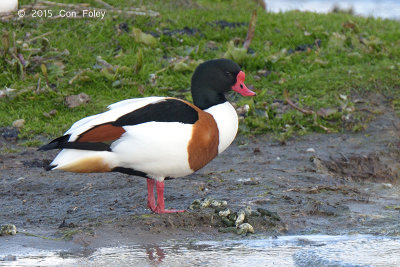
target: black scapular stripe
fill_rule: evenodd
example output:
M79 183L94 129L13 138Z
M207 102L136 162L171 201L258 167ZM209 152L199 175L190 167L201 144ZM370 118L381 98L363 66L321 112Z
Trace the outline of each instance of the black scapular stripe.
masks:
M112 125L117 126L135 125L139 124L153 121L160 122L178 122L188 124L194 124L198 119L198 112L193 108L184 102L176 99L167 99L157 103L149 104L143 107L126 114L117 119Z
M128 125L135 125L152 121L161 122L178 122L188 124L194 124L198 119L198 115L197 111L187 104L177 99L167 99L157 103L150 104L122 116L113 122L107 122L112 124L111 125L120 127ZM66 149L73 149L99 151L111 151L110 145L102 142L68 142L70 135L65 135L55 139L48 144L41 147L37 150Z

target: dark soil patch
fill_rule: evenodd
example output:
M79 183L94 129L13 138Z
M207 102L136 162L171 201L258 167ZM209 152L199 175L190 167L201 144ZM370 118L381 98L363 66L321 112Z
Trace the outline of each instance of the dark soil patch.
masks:
M248 26L248 23L246 22L230 22L223 20L219 20L208 24L211 26L217 26L223 29L228 28L233 28L245 26Z
M197 28L184 27L183 29L175 29L173 30L166 28L162 30L162 34L165 35L169 36L180 35L196 35L203 36L203 35L199 29Z
M339 158L328 160L323 161L323 163L328 170L329 171L341 177L348 177L353 179L357 181L368 180L372 181L381 182L398 183L400 176L399 169L399 165L394 162L388 164L384 159L384 153L373 153L365 155L360 155L356 154L345 157L343 156Z

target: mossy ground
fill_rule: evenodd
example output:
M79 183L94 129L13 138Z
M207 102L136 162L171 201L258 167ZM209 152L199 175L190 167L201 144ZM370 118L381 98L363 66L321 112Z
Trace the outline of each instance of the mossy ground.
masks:
M7 88L16 89L10 97L0 98L0 127L10 126L16 119L26 119L19 137L31 139L40 134L54 137L61 134L70 127L73 122L85 116L104 111L107 105L123 99L156 95L175 96L190 99L191 63L195 64L199 61L222 57L229 48L229 43L237 37L240 47L245 39L252 11L257 9L258 13L255 34L248 53L238 61L246 74L246 84L254 86L257 96L251 99L233 95L229 98L239 106L248 104L250 109L241 123L241 132L246 133L274 133L283 138L292 134L302 134L312 131L323 131L321 125L333 132L348 130L356 131L364 128L374 109L365 114L357 109L357 100L370 101L366 96L378 93L388 97L388 106L400 111L400 75L400 21L358 17L343 13L319 14L295 11L277 14L267 13L254 1L213 1L209 0L149 1L108 1L117 9L139 7L160 12L159 17L125 15L107 12L104 19L28 18L0 23L4 40L0 49L0 90ZM93 99L87 104L72 109L65 106L64 97L83 92ZM8 32L10 47L23 57L27 64L22 69L17 60L8 55L4 56L5 38ZM286 106L283 92L285 88L296 105L319 114L315 117L295 110ZM146 44L132 35L134 27L155 36L155 42ZM111 69L104 67L95 59L99 56L112 65ZM189 68L176 68L176 62L183 60L189 64ZM104 8L98 2L86 0L94 8ZM35 2L28 0L20 0L20 6ZM53 17L62 8L53 6ZM78 3L83 1L73 0L64 0L63 3ZM56 113L50 116L45 114L55 109ZM43 38L32 39L47 33Z

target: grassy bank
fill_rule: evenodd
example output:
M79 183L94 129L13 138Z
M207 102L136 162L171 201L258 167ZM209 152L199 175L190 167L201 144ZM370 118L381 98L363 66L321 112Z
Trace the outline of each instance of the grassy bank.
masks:
M357 17L344 13L318 14L296 11L278 14L267 13L253 1L193 1L189 0L169 1L108 1L114 7L124 11L137 7L158 12L159 16L118 13L107 10L103 20L99 18L54 18L60 10L75 11L76 7L49 6L46 10L52 10L52 17L32 18L28 9L25 19L0 22L3 43L0 49L0 90L7 88L16 89L0 99L0 127L11 126L16 119L24 119L25 123L19 137L31 139L40 134L55 136L61 134L76 120L84 116L103 111L107 105L123 99L155 95L175 96L190 99L190 79L193 67L201 61L221 57L229 50L239 62L246 74L246 84L253 86L258 95L251 99L232 95L230 99L237 103L238 107L248 104L250 108L241 124L241 132L246 133L274 133L283 138L294 133L301 134L313 131L334 132L346 130L357 131L364 128L371 117L382 112L376 105L374 95L378 93L386 96L387 105L400 110L400 75L400 22L388 20ZM258 11L255 33L247 55L235 49L241 47L246 35L252 10ZM72 109L65 104L65 97L85 92L92 100L88 103ZM93 9L106 8L99 2L86 0ZM76 4L83 1L65 0L61 3ZM35 2L21 0L20 6ZM10 52L4 52L8 44ZM358 108L361 102L364 108ZM288 92L285 99L284 90ZM287 104L288 99L293 106Z

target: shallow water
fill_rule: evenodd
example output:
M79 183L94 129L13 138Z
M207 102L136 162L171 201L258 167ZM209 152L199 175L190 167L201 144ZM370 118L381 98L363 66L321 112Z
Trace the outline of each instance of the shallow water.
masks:
M294 0L282 0L278 1L274 0L265 0L268 11L275 12L285 11L297 9L303 11L311 11L321 13L326 13L331 11L334 6L337 6L343 9L347 9L352 8L357 15L379 17L393 19L400 19L400 0L300 0L302 1Z
M400 266L400 239L387 238L364 235L331 236L323 235L311 235L307 236L286 236L275 238L214 241L171 241L160 244L141 246L136 245L119 247L100 248L82 257L82 252L76 254L63 251L47 251L21 247L16 250L0 251L0 259L7 255L16 255L16 261L0 261L0 266L30 266L34 265L47 266L169 266L304 266L325 266L331 264L338 266Z

